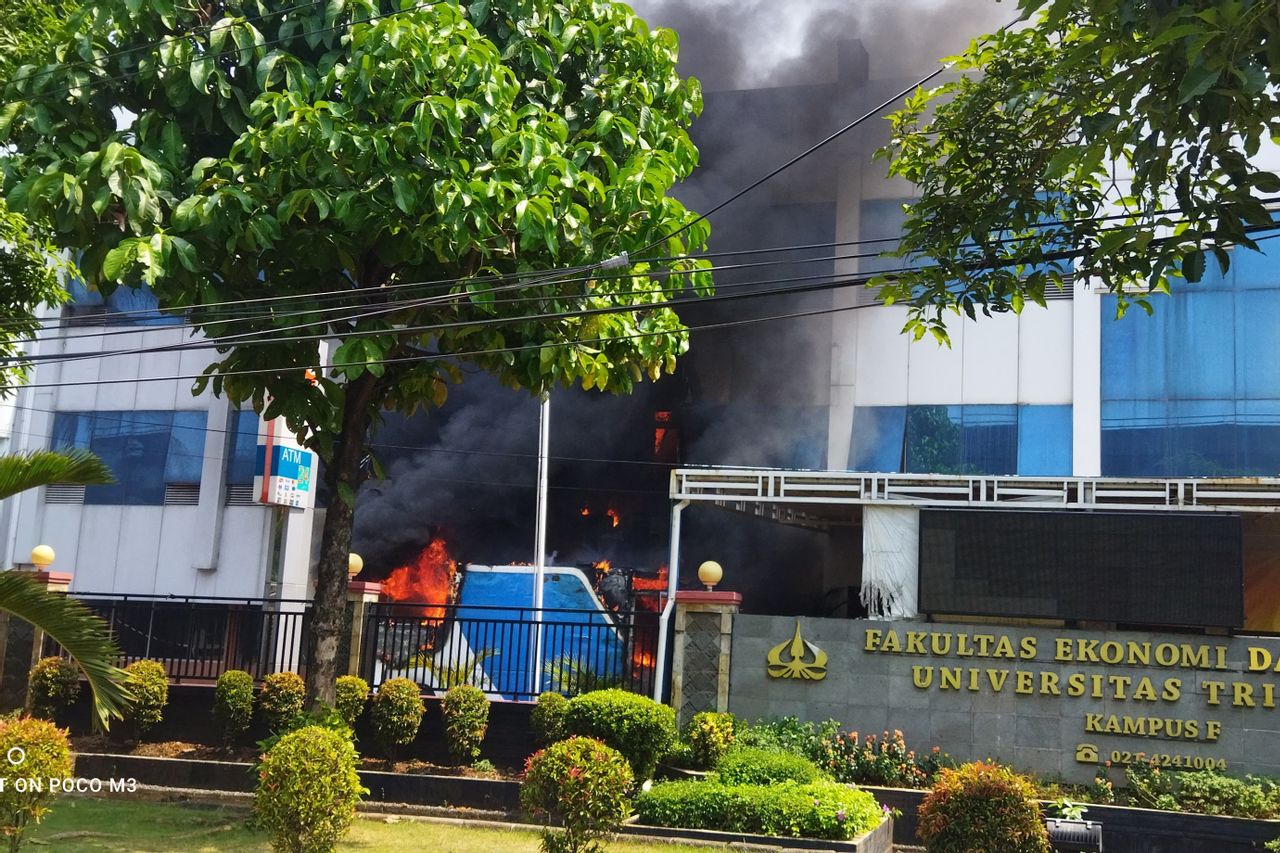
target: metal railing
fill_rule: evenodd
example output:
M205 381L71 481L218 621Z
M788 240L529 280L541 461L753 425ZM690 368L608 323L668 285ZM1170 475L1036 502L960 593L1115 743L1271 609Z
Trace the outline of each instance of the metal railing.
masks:
M360 674L374 687L393 677L407 677L428 691L441 691L459 684L469 684L511 700L527 700L545 691L571 695L611 686L642 694L652 693L657 642L657 613L649 611L612 611L492 606L466 606L395 602L369 605L361 646ZM534 661L539 633L541 637L541 660Z
M173 682L214 680L229 669L246 670L257 680L278 671L304 672L306 642L310 627L310 602L305 600L158 596L77 592L69 594L107 622L112 635L122 652L121 666L144 658L162 663ZM48 638L44 654L58 654L59 648Z

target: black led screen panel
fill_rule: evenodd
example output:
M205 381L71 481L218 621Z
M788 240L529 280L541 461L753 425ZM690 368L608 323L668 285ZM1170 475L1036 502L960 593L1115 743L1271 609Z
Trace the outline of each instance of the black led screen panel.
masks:
M1149 625L1238 628L1243 626L1242 524L1239 515L1221 515L922 510L920 516L919 608L926 613L1100 621Z

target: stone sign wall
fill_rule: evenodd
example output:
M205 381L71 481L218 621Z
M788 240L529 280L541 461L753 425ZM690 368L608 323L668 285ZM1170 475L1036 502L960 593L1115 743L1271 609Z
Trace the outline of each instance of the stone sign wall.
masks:
M1135 632L1100 632L942 623L894 622L738 615L733 623L729 710L750 720L791 714L813 721L835 719L862 734L901 729L911 748L927 749L935 745L959 759L993 758L1025 770L1087 783L1099 764L1152 760L1171 768L1215 767L1235 773L1280 774L1280 638L1234 637Z

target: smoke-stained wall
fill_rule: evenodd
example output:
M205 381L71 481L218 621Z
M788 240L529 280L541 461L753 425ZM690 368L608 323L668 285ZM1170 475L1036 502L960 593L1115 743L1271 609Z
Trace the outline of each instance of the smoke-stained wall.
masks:
M575 390L553 394L548 548L562 564L603 559L650 569L666 562L669 512L668 479L672 463L826 468L834 348L832 309L848 296L822 291L686 307L681 316L696 330L678 373L619 399ZM997 27L1013 9L995 3L802 0L638 0L633 7L654 26L672 26L681 34L681 70L702 80L707 108L690 132L701 152L700 168L676 193L693 209L705 211L900 89L903 76L921 77L975 34ZM409 419L391 419L374 438L389 479L368 484L361 492L353 546L376 578L418 553L434 535L444 535L456 559L486 563L532 560L537 404L477 374L455 389L443 409ZM858 268L856 261L834 257L860 250L822 245L858 237L862 196L902 193L877 187L885 164L870 162L870 154L883 139L883 121L876 119L712 216L711 252L732 252L814 244L815 248L768 255L717 258L720 293L801 285ZM857 554L832 556L826 534L782 528L720 510L688 510L681 582L688 582L701 559L717 558L727 567L726 587L744 591L748 611L823 613L826 589L857 584ZM812 315L764 322L743 322L789 314ZM780 594L777 577L789 579Z

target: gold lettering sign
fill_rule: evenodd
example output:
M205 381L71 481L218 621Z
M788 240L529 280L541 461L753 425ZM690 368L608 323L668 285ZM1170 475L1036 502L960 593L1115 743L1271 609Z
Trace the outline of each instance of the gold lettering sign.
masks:
M794 678L808 680L823 680L826 676L827 653L802 638L798 619L794 636L790 641L786 641L771 649L767 657L767 673L771 678Z

